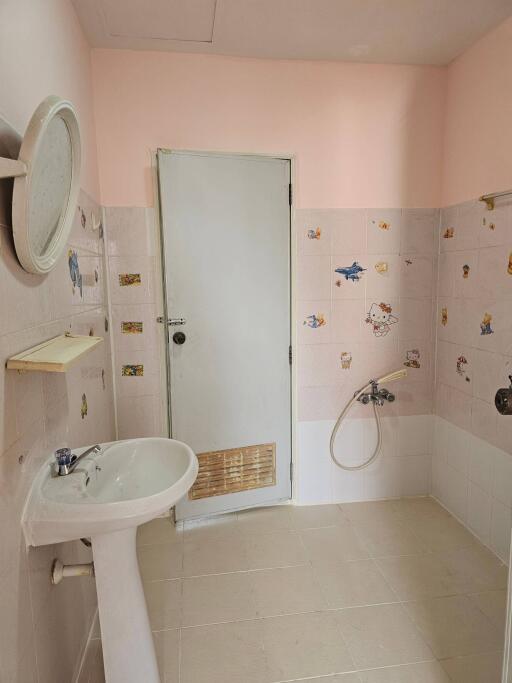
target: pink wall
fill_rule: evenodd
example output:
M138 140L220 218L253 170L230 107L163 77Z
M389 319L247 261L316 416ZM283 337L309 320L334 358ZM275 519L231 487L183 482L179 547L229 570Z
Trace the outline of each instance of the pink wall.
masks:
M75 104L79 116L84 147L81 187L97 200L99 196L95 134L92 101L90 50L69 0L1 0L0 5L0 112L22 135L36 106L50 93L68 98Z
M298 207L437 207L440 200L441 133L444 110L445 72L442 68L314 62L259 60L200 55L106 50L93 50L93 72L102 204L111 205L142 206L153 205L153 186L150 168L150 151L160 147L266 153L289 153L297 155Z
M512 19L508 19L487 35L449 66L448 73L446 118L444 142L444 162L442 204L447 205L474 198L484 193L512 188L511 160L512 156Z

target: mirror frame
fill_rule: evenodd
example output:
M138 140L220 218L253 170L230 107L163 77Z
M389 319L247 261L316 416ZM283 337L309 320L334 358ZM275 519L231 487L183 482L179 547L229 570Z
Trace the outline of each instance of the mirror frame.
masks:
M75 110L71 103L56 96L48 96L36 109L28 125L19 153L19 161L26 166L26 172L15 176L12 206L12 221L14 242L17 256L23 268L28 272L43 275L49 272L53 269L66 246L72 228L79 190L81 159L81 146L79 126ZM31 176L46 130L53 119L58 116L63 120L67 127L70 138L72 160L70 190L54 236L47 251L41 255L35 254L30 237L30 227L28 222L31 186Z

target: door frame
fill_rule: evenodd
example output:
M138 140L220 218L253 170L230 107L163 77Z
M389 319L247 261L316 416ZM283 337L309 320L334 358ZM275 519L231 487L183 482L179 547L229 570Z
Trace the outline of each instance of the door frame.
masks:
M297 349L297 277L298 243L296 231L296 205L295 198L297 194L297 160L295 154L262 152L236 152L219 150L159 147L151 152L151 160L154 194L155 215L157 239L157 250L160 256L157 260L157 295L161 296L157 303L158 315L167 320L168 314L166 287L165 239L163 228L163 215L158 167L158 152L169 153L175 152L219 156L273 158L288 161L290 165L290 180L292 188L289 231L290 239L290 338L292 349L292 360L290 374L290 423L291 451L290 455L291 487L291 496L288 502L293 504L296 500L297 490L297 434L298 412ZM162 339L160 349L165 361L165 373L162 377L161 387L162 403L162 412L165 417L165 435L172 439L171 390L170 344L169 326L163 324L164 334L159 337Z

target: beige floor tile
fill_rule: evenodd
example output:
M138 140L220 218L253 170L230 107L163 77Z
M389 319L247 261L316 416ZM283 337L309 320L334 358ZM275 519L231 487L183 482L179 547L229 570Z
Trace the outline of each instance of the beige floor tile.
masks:
M173 520L169 517L158 518L151 521L138 527L137 532L137 546L152 544L174 542L181 541L183 536L182 529L182 523L175 524Z
M452 551L458 549L477 545L478 541L465 527L452 517L448 516L447 518L441 517L425 517L421 519L408 519L409 527L413 532L417 536L424 542L430 552L435 552Z
M183 571L185 576L193 576L246 570L249 568L246 549L243 539L236 537L228 539L184 541L184 552Z
M292 529L300 529L317 528L329 526L343 526L350 522L343 513L338 505L318 505L314 506L290 506L289 511Z
M182 580L173 580L146 582L144 588L149 618L152 630L171 629L178 628L181 624L182 619L181 615L182 599Z
M399 516L379 518L377 515L374 519L354 522L354 528L362 540L371 557L402 556L424 554L427 550L427 546L405 523Z
M284 506L265 507L247 510L237 513L237 518L241 529L245 534L254 533L266 533L279 530L286 530L291 528L291 520L289 512L290 505L282 505Z
M401 600L414 600L426 597L437 597L460 594L467 592L467 580L458 573L451 572L447 564L443 562L442 556L437 554L426 554L428 555L379 558L376 562L385 579L397 594Z
M450 513L444 508L433 498L425 495L424 497L406 498L397 501L397 508L401 516L406 519L413 519L420 520L426 518L431 518L446 519L451 517Z
M304 544L310 560L316 562L329 562L344 561L360 559L368 559L369 553L361 539L351 526L342 527L332 527L304 530L300 532L301 537Z
M382 501L376 501L360 502L340 504L339 506L343 513L350 521L355 522L371 521L377 519L387 519L392 520L400 517L400 500L384 500Z
M153 633L156 654L161 681L161 683L179 683L179 662L180 634L179 630L166 630Z
M262 639L262 621L248 621L182 629L181 668L181 683L268 683L269 679Z
M502 636L487 617L483 614L467 596L451 596L453 597L433 598L413 602L403 603L406 609L427 642L438 659L500 650L502 643Z
M183 626L190 626L248 619L253 619L257 617L256 607L253 592L251 575L246 572L211 575L187 579L183 580Z
M466 585L466 592L470 593L491 590L497 590L506 588L508 579L508 568L486 548L478 543L469 547L444 553L443 560L453 575L464 581Z
M91 640L87 647L82 666L78 679L75 683L90 683L93 673L98 679L98 674L103 674L103 680L97 679L103 683L105 681L102 663L101 650L101 641L96 639L95 640Z
M279 681L351 671L355 668L348 650L341 637L333 614L328 611L308 614L278 617L262 620L263 640L269 673L271 681Z
M345 673L347 674L342 674L330 676L325 676L317 677L313 678L301 679L301 683L361 683L360 674L358 673Z
M507 590L499 590L468 595L472 601L491 621L494 625L501 633L505 634L506 606Z
M97 612L95 617L91 635L91 639L100 639L101 637L100 625L99 620L99 613Z
M440 662L443 667L450 677L451 683L501 683L502 677L502 662L503 654L500 652L480 655L474 655L444 660Z
M315 575L326 599L329 608L339 608L361 606L392 602L396 602L398 598L382 576L378 568L373 560L357 560L349 562L322 563L318 565L313 565Z
M433 659L432 653L401 605L396 604L344 609L335 613L344 639L356 664L360 669L416 662Z
M261 569L299 565L306 563L308 559L304 545L298 532L294 531L278 531L266 534L250 534L244 538L244 542L246 549L248 565L249 569Z
M169 543L146 545L139 547L137 551L141 576L144 581L148 581L170 579L181 577L183 573L183 545L180 541L175 543Z
M103 653L100 645L97 656L95 660L92 665L88 681L88 683L105 683L105 674L104 670Z
M237 516L234 512L217 516L195 520L191 520L183 522L183 533L185 540L199 541L204 540L230 539L240 533L240 527L237 521Z
M433 661L414 664L410 664L359 672L360 682L363 683L450 683L450 680L438 662Z
M327 607L326 603L319 586L315 580L311 566L303 566L266 570L251 572L250 577L258 616L263 617L321 610Z

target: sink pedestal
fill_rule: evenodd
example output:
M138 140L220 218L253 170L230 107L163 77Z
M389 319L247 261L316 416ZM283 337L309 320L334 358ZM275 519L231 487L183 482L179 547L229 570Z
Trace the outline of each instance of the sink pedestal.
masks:
M91 538L93 551L106 683L160 683L155 651L136 554L136 526L128 529L95 536Z

